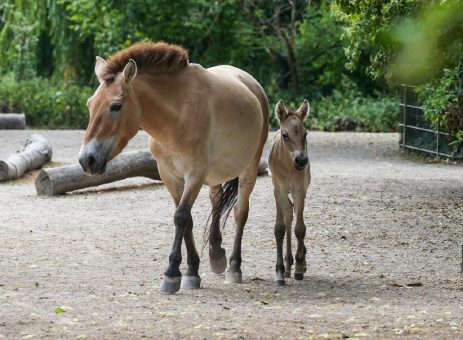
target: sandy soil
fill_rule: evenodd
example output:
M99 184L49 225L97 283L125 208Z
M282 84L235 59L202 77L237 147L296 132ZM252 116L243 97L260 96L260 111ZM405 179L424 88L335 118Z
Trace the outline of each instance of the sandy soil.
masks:
M37 197L33 183L36 172L21 180L0 184L0 338L134 338L145 337L168 338L347 338L463 338L463 283L460 270L463 235L463 167L459 165L431 164L408 160L398 153L398 134L323 133L311 132L308 137L313 179L306 204L305 220L307 225L308 272L303 281L287 280L287 287L275 287L273 281L276 252L273 231L275 213L270 177L259 178L251 200L251 209L243 243L243 271L245 283L240 285L225 285L223 276L210 273L207 252L201 257L202 290L180 291L176 296L162 296L158 290L173 238L173 203L162 184L143 179L133 179L55 198ZM76 162L83 131L41 131L54 145L54 164ZM0 159L20 149L31 131L0 131ZM210 208L206 189L203 189L193 210L197 243L201 246L204 227ZM225 247L230 254L234 230L230 219L224 235ZM146 148L146 135L140 132L127 149Z

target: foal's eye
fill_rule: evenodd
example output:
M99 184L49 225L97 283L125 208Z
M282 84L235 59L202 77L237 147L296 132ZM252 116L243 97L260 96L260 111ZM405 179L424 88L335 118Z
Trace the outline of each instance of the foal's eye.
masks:
M121 110L122 106L122 104L120 103L113 103L112 105L111 103L110 110L112 112L117 112Z
M284 140L284 141L288 141L289 139L288 133L287 132L283 132L282 135L282 136Z

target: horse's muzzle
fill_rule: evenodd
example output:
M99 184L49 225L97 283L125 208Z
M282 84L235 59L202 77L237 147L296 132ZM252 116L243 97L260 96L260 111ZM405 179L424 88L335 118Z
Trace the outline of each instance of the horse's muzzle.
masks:
M305 155L299 155L295 157L293 161L295 168L300 171L304 169L308 163L308 157Z
M91 153L83 153L79 158L79 162L84 172L91 175L102 174L106 171L107 160L105 159L98 158L98 157Z

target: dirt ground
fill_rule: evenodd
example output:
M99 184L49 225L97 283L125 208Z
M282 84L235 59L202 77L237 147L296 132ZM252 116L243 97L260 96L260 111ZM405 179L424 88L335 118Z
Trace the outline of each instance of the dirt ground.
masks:
M275 211L270 177L260 177L251 198L250 213L243 242L243 285L224 285L224 275L215 275L210 272L207 252L203 255L201 267L202 289L179 292L172 296L160 295L159 287L173 238L173 203L162 184L138 178L53 198L37 197L33 182L36 172L24 179L0 184L0 338L197 338L386 338L405 337L425 339L463 338L463 281L460 273L463 241L463 166L412 160L399 154L397 134L327 133L309 132L309 149L313 180L306 203L305 219L307 225L308 271L303 281L287 280L286 287L276 287L273 282L276 253L273 231ZM41 131L54 145L53 165L76 162L83 131ZM210 210L207 189L203 189L193 210L197 244L201 246L205 223ZM0 131L0 159L21 148L30 131ZM225 229L224 245L230 255L234 230L230 219ZM140 132L127 149L146 148L146 135Z

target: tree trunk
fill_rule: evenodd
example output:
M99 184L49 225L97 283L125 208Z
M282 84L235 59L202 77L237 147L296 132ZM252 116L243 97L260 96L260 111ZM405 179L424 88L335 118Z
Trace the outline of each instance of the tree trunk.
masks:
M23 113L17 114L19 113L8 113L4 114L0 114L0 130L3 129L24 130L26 126L25 114Z
M24 150L18 153L10 155L6 161L0 161L0 181L20 178L27 172L42 167L42 165L50 160L52 155L52 147L46 138L38 134L33 134L27 139Z
M132 177L147 177L156 180L160 180L156 162L148 150L137 151L122 153L108 164L105 174L92 176L84 173L80 165L70 165L57 168L43 169L39 174L35 182L36 190L38 195L44 195L48 196L57 195L76 190L100 185Z
M132 177L146 177L155 180L161 180L158 170L156 161L153 158L149 150L143 150L141 151L127 152L121 154L109 163L106 172L101 175L91 176L84 173L80 165L70 165L57 168L43 169L39 174L35 182L37 194L49 196L57 195L76 190L100 185ZM267 162L261 159L258 170L258 175L262 175L267 174Z

